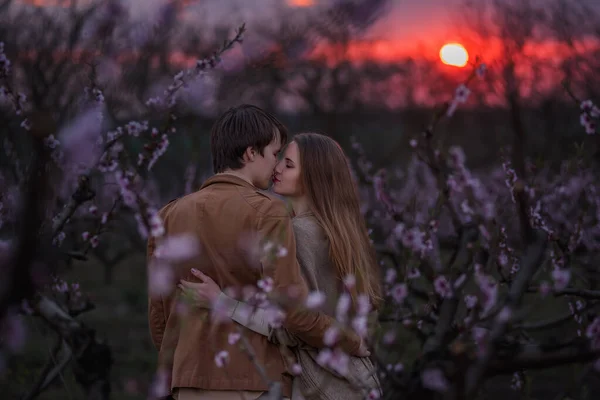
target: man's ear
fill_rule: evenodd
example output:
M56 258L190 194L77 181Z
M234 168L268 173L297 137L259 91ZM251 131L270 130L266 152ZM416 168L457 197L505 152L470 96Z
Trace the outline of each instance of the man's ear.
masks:
M243 154L242 158L244 162L245 163L252 162L254 161L256 156L256 152L254 148L252 147L247 147L244 153Z

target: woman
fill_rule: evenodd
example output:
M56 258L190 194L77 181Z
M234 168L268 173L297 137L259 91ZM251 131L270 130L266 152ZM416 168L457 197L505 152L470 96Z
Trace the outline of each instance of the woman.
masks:
M345 154L338 144L329 137L313 133L297 134L285 150L284 156L275 169L273 177L273 191L289 200L293 208L293 225L297 246L297 256L305 280L311 291L319 291L326 295L322 311L335 317L338 299L345 289L349 291L353 311L360 308L360 299L368 299L374 310L378 308L381 302L378 268L363 217L360 212L358 195ZM230 304L230 316L237 322L284 345L292 347L298 360L302 373L294 380L292 400L300 400L305 398L350 400L364 398L369 391L380 389L372 363L368 358L350 357L348 374L344 377L333 370L321 367L317 361L319 351L303 344L287 333L274 335L266 322L264 311L248 304L227 298L215 282L200 272L193 270L194 275L201 279L202 284L183 281L179 287L193 289L200 306L209 307L218 297L226 298L225 304ZM348 284L348 277L352 277L353 284ZM369 317L376 316L375 310Z

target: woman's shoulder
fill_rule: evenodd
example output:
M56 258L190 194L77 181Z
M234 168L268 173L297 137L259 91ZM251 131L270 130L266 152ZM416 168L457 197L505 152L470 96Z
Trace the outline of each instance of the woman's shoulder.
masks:
M292 222L294 231L297 237L307 237L313 239L321 240L325 238L325 233L323 229L316 218L313 214L303 214L293 218Z

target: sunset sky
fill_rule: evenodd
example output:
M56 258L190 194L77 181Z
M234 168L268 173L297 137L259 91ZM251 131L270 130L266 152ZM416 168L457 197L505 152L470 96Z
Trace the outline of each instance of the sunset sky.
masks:
M414 56L436 57L440 48L444 43L463 40L465 32L460 32L460 15L462 0L389 0L390 6L386 13L369 32L370 37L378 40L383 39L370 49L375 51L384 58L395 58L409 55ZM297 7L300 14L302 6L331 4L333 0L201 0L194 6L203 10L202 22L208 25L214 21L224 22L231 21L232 26L236 26L243 21L247 22L249 29L248 34L251 35L252 25L258 21L263 24L270 19L275 21L282 7ZM159 5L163 0L130 0L135 13L145 14L152 11L152 5ZM591 4L600 12L600 0L571 0ZM543 3L548 0L532 0Z
M471 56L481 53L482 48L474 48L474 43L469 43L464 31L461 27L460 17L464 0L388 0L390 5L383 17L369 30L367 38L375 43L358 44L352 53L368 55L378 59L390 61L407 56L433 58L438 57L439 50L446 42L462 42ZM199 10L199 14L192 12L191 22L201 24L208 27L216 23L237 27L242 22L246 22L248 27L247 38L249 42L252 37L252 28L258 24L262 25L277 20L283 9L303 14L303 8L330 4L337 0L187 0L190 5L188 10ZM132 14L140 18L153 20L159 7L166 0L123 0L131 5ZM600 14L600 0L570 0L579 3L586 3L593 6ZM57 0L21 0L40 3ZM551 0L530 0L542 4ZM489 50L490 43L484 43L484 50Z

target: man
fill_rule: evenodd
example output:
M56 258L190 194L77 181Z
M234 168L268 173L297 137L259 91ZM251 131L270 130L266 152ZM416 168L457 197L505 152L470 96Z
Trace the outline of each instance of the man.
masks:
M261 191L268 188L279 152L287 139L287 130L275 117L255 106L243 105L229 110L216 121L211 132L211 150L215 175L206 181L198 191L170 203L159 212L167 235L193 233L201 245L200 256L174 267L175 279L197 280L189 271L193 267L211 277L223 288L232 287L256 286L259 280L270 277L273 281L273 293L285 297L295 297L295 305L301 304L307 292L296 258L296 246L289 214L282 201ZM205 311L193 310L184 317L177 313L176 291L167 296L150 299L149 316L152 338L159 352L159 365L171 371L173 393L179 400L196 399L239 399L241 391L247 399L256 399L267 394L270 382L281 382L284 398L291 396L291 377L286 371L283 358L278 348L264 337L249 330L243 331L255 358L239 348L239 344L228 344L229 334L238 330L234 324L221 324L205 317ZM310 345L319 348L324 347L323 338L325 332L335 321L323 313L288 308L283 327ZM267 263L256 263L254 251L243 242L257 235L263 239L280 241L285 249ZM364 345L358 335L350 334L341 339L340 346L350 354L365 355ZM152 239L148 245L148 258L152 257L155 245ZM215 362L215 357L226 365L219 366ZM254 361L263 367L264 373L260 372Z

